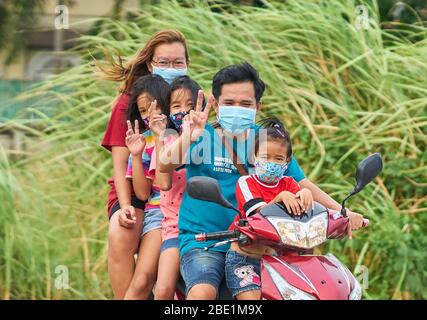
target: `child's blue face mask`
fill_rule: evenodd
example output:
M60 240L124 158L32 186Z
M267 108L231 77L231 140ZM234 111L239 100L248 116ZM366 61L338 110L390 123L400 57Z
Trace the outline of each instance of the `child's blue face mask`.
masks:
M261 161L256 159L254 163L255 169L255 175L262 181L269 184L275 184L283 177L286 170L288 166L288 163L280 164L275 162Z
M236 106L219 106L217 120L223 129L235 135L239 135L251 127L255 122L256 113L256 109L244 107Z
M187 75L187 68L179 69L172 68L160 69L159 67L153 66L153 74L161 76L164 80L170 84L172 83L175 78L182 76Z

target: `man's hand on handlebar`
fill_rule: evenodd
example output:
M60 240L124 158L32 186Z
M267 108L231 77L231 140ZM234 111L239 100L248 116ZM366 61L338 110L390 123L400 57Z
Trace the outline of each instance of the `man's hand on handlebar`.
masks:
M353 230L357 230L361 228L365 227L369 224L369 220L364 218L361 214L353 212L347 209L347 212L349 220L349 224L348 233L349 239L352 239L352 232Z

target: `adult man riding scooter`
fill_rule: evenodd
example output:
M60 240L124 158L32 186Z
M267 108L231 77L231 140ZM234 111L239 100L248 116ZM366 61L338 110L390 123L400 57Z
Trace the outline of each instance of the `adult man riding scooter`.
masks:
M236 206L235 186L240 176L248 172L250 168L248 141L251 141L251 136L257 128L255 124L255 117L261 106L260 101L265 89L264 82L260 79L256 70L246 62L240 65L231 65L220 70L214 77L212 87L213 96L209 97L206 107L202 111L202 95L200 95L196 109L187 116L188 125L178 140L160 153L158 168L161 172L171 172L185 163L187 171L187 180L194 176L208 176L218 180L225 198L231 203ZM214 203L208 203L189 197L186 191L183 198L179 214L181 273L186 283L186 299L216 299L219 286L224 276L225 253L230 246L221 246L208 251L202 249L210 243L198 243L195 239L196 233L213 232L227 229L234 219L235 214L233 210L224 208ZM284 174L292 177L303 187L311 190L314 200L328 208L339 210L341 206L306 177L294 157ZM361 215L348 211L353 231L361 227L364 219ZM207 123L209 112L213 105L218 121L215 127ZM236 156L242 163L234 165ZM169 161L175 158L179 161Z

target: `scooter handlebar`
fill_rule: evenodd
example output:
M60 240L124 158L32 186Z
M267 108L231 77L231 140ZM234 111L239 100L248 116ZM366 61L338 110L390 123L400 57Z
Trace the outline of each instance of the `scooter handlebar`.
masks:
M236 237L236 232L233 230L226 230L228 231L223 231L206 233L202 233L195 235L195 237L196 241L201 242L207 241L210 240L219 240L228 238L232 238Z

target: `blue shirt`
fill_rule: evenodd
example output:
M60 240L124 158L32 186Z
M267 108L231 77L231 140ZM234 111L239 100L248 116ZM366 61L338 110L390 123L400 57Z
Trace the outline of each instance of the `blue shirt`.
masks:
M217 180L221 189L223 195L232 205L237 206L235 195L236 184L240 176L238 171L233 164L232 156L228 154L227 150L219 136L211 125L207 124L203 135L191 147L187 156L186 173L187 182L191 177L198 176L206 176L211 177ZM180 252L181 256L188 250L196 248L203 248L218 241L197 242L195 239L195 234L202 233L221 231L227 230L235 218L236 212L211 202L203 201L192 198L185 191L180 208L178 225L179 229ZM251 153L251 146L255 135L255 131L258 127L254 126L247 140L238 142L233 144L232 139L228 140L233 147L238 156L250 173L252 169L247 158ZM286 176L291 176L298 182L305 178L304 172L293 157L285 173ZM229 249L229 245L224 245L210 249L216 251L225 252Z

